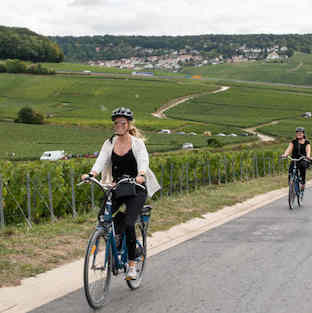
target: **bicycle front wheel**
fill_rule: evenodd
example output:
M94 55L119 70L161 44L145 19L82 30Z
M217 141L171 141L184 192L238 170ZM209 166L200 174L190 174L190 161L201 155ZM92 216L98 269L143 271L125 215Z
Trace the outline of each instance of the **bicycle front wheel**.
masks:
M86 251L84 263L84 289L86 297L88 303L93 309L97 309L103 306L106 301L108 296L111 278L112 268L112 255L111 246L107 246L107 241L105 238L103 230L96 230L91 236L89 240L88 246Z
M137 279L135 280L128 280L126 281L130 289L135 289L139 288L143 278L143 275L146 263L146 254L147 248L146 250L147 240L146 241L147 234L147 230L140 221L135 224L136 237L137 239L136 252L137 256L136 259Z
M294 204L296 196L295 188L295 184L293 180L290 180L289 183L289 193L288 197L289 209L293 210L292 209L294 208Z

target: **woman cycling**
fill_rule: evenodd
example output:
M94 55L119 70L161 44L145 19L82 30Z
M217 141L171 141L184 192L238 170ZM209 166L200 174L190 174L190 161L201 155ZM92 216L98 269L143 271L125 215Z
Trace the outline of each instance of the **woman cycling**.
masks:
M113 193L112 205L113 207L113 213L117 211L122 204L126 205L126 213L118 212L114 218L115 225L117 225L118 233L126 232L126 236L129 264L126 279L136 279L136 261L135 263L136 242L135 223L146 201L147 195L151 197L160 187L154 174L149 168L149 157L142 136L133 124L133 114L130 109L121 107L113 111L112 118L114 125L115 134L109 139L105 141L98 157L89 174L82 175L82 179L89 177L96 176L102 172L102 181L109 183L115 184L125 175L135 178L136 182L143 185L146 189L136 186L136 195L124 197L118 197Z
M303 156L310 160L311 148L310 143L306 138L305 133L305 129L302 127L297 127L296 130L296 138L290 142L288 147L285 151L282 157L286 157L290 155L291 155L292 158L297 159ZM297 164L297 166L299 170L302 181L301 182L301 190L303 191L305 187L306 175L306 170L307 168L306 161L303 160ZM294 165L294 162L291 162L289 169L289 173L291 173L293 169Z

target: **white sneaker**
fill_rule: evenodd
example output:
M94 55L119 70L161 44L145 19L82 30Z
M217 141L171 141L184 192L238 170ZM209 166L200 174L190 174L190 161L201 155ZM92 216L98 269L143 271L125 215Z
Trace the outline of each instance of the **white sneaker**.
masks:
M137 278L137 276L136 265L132 266L129 266L126 276L126 280L136 280Z

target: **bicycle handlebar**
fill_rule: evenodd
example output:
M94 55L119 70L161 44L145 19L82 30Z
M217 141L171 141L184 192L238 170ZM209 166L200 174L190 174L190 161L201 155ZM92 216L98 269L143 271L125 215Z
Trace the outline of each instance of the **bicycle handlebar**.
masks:
M289 156L285 157L284 156L280 156L281 159L289 159L290 161L297 162L301 162L299 161L304 160L310 163L311 164L312 164L312 160L306 157L307 156L302 156L298 159L295 159Z
M103 184L98 180L94 177L90 177L83 180L77 184L77 186L81 186L83 184L90 182L90 181L94 183L99 186L102 190L107 191L109 191L116 188L119 184L126 182L132 183L140 187L144 190L146 189L143 185L139 184L135 181L135 178L124 178L118 181L116 185L113 186L112 184Z
M305 156L301 156L299 159L295 159L289 156L288 155L288 159L291 161L299 162L300 161L304 159L306 159L307 160Z

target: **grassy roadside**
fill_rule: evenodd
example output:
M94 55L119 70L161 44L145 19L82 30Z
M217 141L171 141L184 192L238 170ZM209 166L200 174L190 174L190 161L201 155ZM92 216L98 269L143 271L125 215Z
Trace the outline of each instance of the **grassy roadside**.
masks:
M96 211L92 214L81 216L74 220L70 217L62 219L54 223L49 223L42 225L36 225L30 230L24 226L14 227L8 227L0 231L0 287L18 285L23 278L33 276L74 260L83 256L87 241L96 221ZM225 206L246 200L256 195L284 187L288 184L285 175L272 177L260 178L246 182L241 182L218 186L214 185L202 187L192 193L164 198L153 203L153 211L150 232L168 229L172 226L209 212L213 212Z

